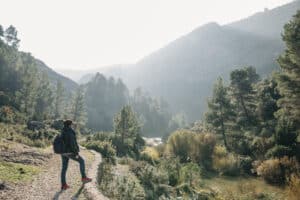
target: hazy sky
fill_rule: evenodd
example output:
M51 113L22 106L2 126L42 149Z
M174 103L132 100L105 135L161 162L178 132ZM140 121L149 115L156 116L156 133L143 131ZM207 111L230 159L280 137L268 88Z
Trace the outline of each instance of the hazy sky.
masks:
M223 24L240 19L267 8L272 8L292 1L289 0L169 0L0 0L0 23L6 27L11 24L18 29L21 42L20 50L31 52L34 56L44 61L55 70L72 69L90 69L112 64L127 63L133 63L144 56L205 23L213 21Z

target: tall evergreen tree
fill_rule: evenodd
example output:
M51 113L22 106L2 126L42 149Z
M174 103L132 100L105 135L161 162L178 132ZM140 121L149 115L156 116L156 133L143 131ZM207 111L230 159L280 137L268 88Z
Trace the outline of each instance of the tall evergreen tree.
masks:
M121 137L121 141L123 145L125 140L127 138L133 138L137 137L140 133L141 128L137 119L131 107L127 105L128 106L124 106L121 110L120 113L117 114L114 120L114 127L116 135L118 135Z
M126 87L120 79L116 82L113 78L105 79L107 78L98 72L95 77L88 83L86 85L85 99L86 101L88 118L87 127L88 127L94 130L113 131L113 119L115 115L124 105L128 104L128 91Z
M78 124L82 126L84 126L85 125L87 120L86 115L86 109L84 95L83 87L81 86L79 87L78 87L73 97L71 108L71 119L77 123Z
M33 59L29 54L25 55L24 53L23 58L23 68L18 71L22 74L21 75L22 88L16 93L17 101L19 105L21 111L26 113L29 118L33 117L35 106L35 99L37 91L38 85L38 79L36 78L37 74L38 76L35 64Z
M39 80L35 102L34 116L32 117L36 120L43 120L49 118L52 113L51 109L54 98L53 97L53 92L52 92L48 78L46 74L42 74L42 76L40 80Z
M57 81L55 96L54 109L54 118L61 118L62 116L63 109L64 103L64 89L63 85L61 81Z
M4 31L4 36L5 40L8 45L13 47L14 48L18 48L20 40L18 39L17 35L18 33L15 27L11 25Z
M237 69L231 72L230 77L230 81L231 81L230 85L232 92L232 94L236 102L237 108L236 110L238 114L238 121L237 121L241 126L245 127L249 125L254 125L255 117L254 118L255 108L255 91L253 87L253 83L254 84L259 80L259 76L256 72L255 68L253 67L246 67L242 69ZM242 112L239 111L241 110Z
M278 62L281 68L281 72L278 76L278 89L282 97L277 102L280 109L277 113L277 118L285 118L296 125L299 130L300 126L300 11L298 11L291 21L284 26L284 30L283 39L286 45L286 49L284 53L279 57Z
M230 119L233 114L233 110L228 94L228 88L223 85L223 81L222 78L218 78L213 90L213 96L209 99L208 104L209 111L206 113L205 117L206 121L215 131L217 133L222 135L225 147L228 149L228 146L226 138L226 132L228 131L229 127L228 123Z
M0 37L3 37L4 31L2 26L0 24Z

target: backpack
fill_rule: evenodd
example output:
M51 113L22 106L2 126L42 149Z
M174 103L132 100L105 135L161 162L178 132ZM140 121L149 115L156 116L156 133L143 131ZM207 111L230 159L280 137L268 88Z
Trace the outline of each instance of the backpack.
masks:
M63 138L61 134L58 134L55 138L53 142L53 147L54 153L59 154L66 153L64 152L65 150L65 146Z

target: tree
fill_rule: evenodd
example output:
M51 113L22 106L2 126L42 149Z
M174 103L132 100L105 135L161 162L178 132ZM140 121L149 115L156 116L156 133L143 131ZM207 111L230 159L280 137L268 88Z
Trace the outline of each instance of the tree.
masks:
M272 76L261 81L257 84L255 86L255 90L257 91L257 95L256 102L257 102L256 111L257 121L259 121L260 133L261 137L269 137L275 132L275 128L277 123L277 120L274 115L278 110L277 102L280 97L279 90L278 92L277 86L277 82L274 77L276 76L272 74Z
M168 133L168 129L169 123L171 116L169 112L168 104L162 99L156 99L151 97L147 94L143 92L141 88L137 88L134 92L134 93L130 100L131 105L133 109L137 114L138 118L142 125L142 131L143 135L148 136L159 136L164 135Z
M240 123L244 126L248 124L249 125L254 125L255 98L255 92L253 86L259 79L259 75L256 72L255 68L253 67L246 67L242 69L237 69L231 72L230 76L230 80L231 80L230 86L232 90L233 96L235 98L237 106L238 117L241 118L237 121ZM238 111L240 110L244 111L241 113Z
M79 124L79 125L84 126L86 123L86 111L84 95L83 88L82 86L80 87L78 87L73 97L71 109L71 119Z
M23 54L22 58L22 66L23 66L19 71L21 79L22 87L19 91L16 92L16 96L19 107L21 111L26 113L26 115L30 118L34 115L35 103L38 85L39 85L39 80L35 77L38 76L38 75L36 67L34 60L31 56L30 54Z
M53 92L52 92L48 78L46 74L42 74L41 80L39 80L35 102L35 107L34 111L35 111L33 118L36 120L43 120L49 118L51 114L51 109L53 101Z
M19 45L20 40L18 39L17 35L18 33L15 27L11 25L5 30L4 35L5 40L8 45L13 47L17 49Z
M55 96L54 114L54 116L56 119L61 117L62 115L63 108L64 96L64 88L62 82L58 80L57 82Z
M298 129L300 128L300 11L298 11L291 21L284 26L284 30L283 39L286 45L286 49L284 53L279 57L278 62L281 68L281 72L277 76L278 85L278 89L281 96L277 103L280 109L276 114L278 119L285 118L292 123L296 124Z
M212 126L212 127L215 131L217 133L222 135L225 147L228 149L228 146L226 138L226 132L228 128L229 125L227 124L233 114L233 109L228 96L228 88L223 85L223 81L222 78L218 78L218 79L215 85L214 84L213 94L212 98L208 101L208 105L209 111L206 113L205 118L207 123Z
M4 31L2 26L0 24L0 37L3 37Z
M121 109L121 111L115 116L114 121L114 131L116 135L116 136L120 138L120 143L116 142L115 143L118 155L125 155L129 153L131 154L130 150L131 151L136 155L134 156L138 156L142 146L144 145L144 141L141 137L140 132L141 134L141 128L137 118L131 107L128 104Z
M126 87L120 79L116 81L112 77L108 79L98 72L90 82L86 84L85 101L86 102L88 119L87 123L87 127L94 130L101 131L113 131L113 119L115 114L118 113L121 108L128 103L128 91Z

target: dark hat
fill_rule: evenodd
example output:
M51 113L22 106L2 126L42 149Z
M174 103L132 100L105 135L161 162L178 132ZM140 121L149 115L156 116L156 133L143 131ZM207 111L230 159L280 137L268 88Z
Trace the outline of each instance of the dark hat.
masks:
M71 125L73 123L72 120L65 120L64 122L64 126L67 127Z

